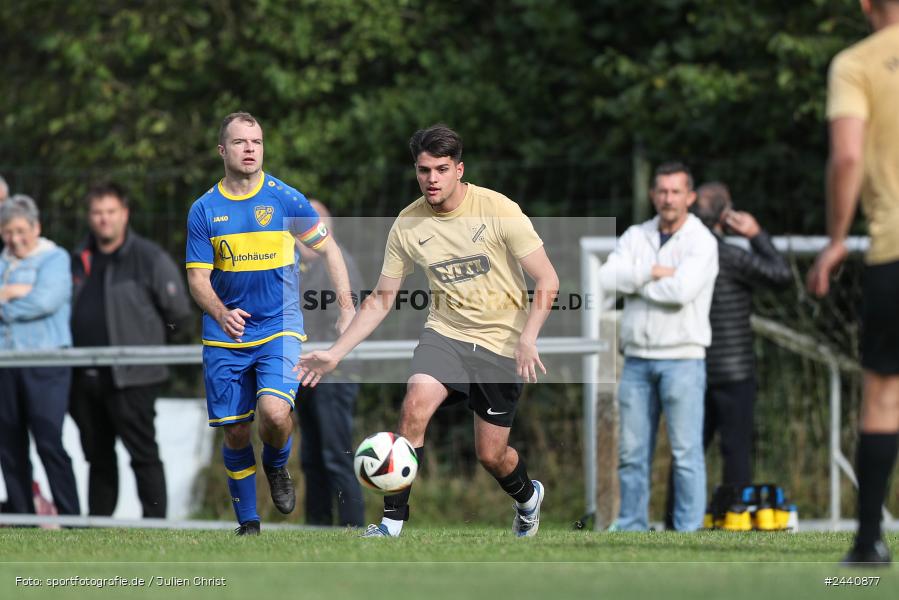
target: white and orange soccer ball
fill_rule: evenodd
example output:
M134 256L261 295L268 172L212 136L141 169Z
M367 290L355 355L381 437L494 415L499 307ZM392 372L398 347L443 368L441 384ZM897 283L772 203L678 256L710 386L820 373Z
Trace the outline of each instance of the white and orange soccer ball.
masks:
M354 471L362 486L382 495L396 494L411 486L417 474L418 460L414 449L407 439L397 434L389 432L379 432L364 439L357 449L354 458Z

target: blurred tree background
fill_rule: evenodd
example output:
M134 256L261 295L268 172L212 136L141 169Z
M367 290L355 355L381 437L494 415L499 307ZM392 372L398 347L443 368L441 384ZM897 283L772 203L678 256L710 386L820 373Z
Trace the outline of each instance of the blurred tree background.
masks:
M133 226L183 257L184 219L191 203L221 177L222 167L215 149L219 122L226 113L244 109L259 117L266 131L266 170L329 204L336 215L392 216L418 195L406 141L414 130L441 121L458 130L466 141L466 179L507 193L534 216L617 216L619 230L648 215L649 204L633 201L647 177L638 167L678 158L691 165L698 181L720 179L730 184L738 207L752 211L772 233L819 234L824 232L823 173L827 147L824 107L827 67L834 53L868 33L856 1L653 0L636 4L609 0L510 0L419 3L408 0L170 0L158 2L30 0L0 3L0 170L15 191L32 195L42 208L45 234L71 247L84 233L81 199L90 181L115 178L131 190ZM572 518L579 500L578 390L536 387L524 414L536 419L516 432L537 472L553 470L551 488ZM829 317L839 318L851 334L854 321L839 310L855 303L857 287L850 287L842 299L808 307L789 294L758 307L763 314L784 316L813 332ZM441 472L468 473L456 464L471 447L469 416L445 417L434 436ZM361 401L359 422L365 431L391 427L401 390L369 388ZM495 486L487 480L482 486L457 485L463 508L436 505L446 518L474 519ZM792 454L780 438L758 450L762 473L775 477ZM803 497L802 509L823 511L824 479ZM205 510L224 515L223 493L209 494ZM806 404L793 400L794 425L802 429ZM759 429L768 432L784 414L773 409ZM762 402L776 402L780 389L762 390ZM443 498L443 487L419 490L427 498Z
M823 109L827 65L835 52L867 31L855 2L742 2L735 0L662 0L633 4L604 0L509 0L421 4L407 0L204 0L153 2L33 0L0 5L2 65L0 169L15 190L31 194L54 216L48 231L65 242L81 228L71 218L89 180L112 177L131 183L137 225L180 252L181 226L188 205L221 176L215 136L220 118L239 108L259 116L267 133L266 168L310 195L320 196L345 214L393 215L416 195L406 143L413 130L441 120L460 131L466 141L469 178L505 192L534 214L569 216L588 214L619 217L622 228L631 222L632 157L636 151L651 163L674 157L691 163L699 180L721 178L732 184L738 204L754 212L777 233L819 233L822 229L822 174L826 145Z

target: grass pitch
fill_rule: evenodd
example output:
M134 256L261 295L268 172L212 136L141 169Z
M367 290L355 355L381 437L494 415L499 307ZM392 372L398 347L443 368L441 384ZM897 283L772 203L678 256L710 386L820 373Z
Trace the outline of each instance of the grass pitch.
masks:
M708 532L685 534L662 532L641 534L579 532L545 527L535 539L514 539L508 529L470 527L429 528L410 526L399 539L360 539L358 530L266 531L258 538L238 538L224 531L89 529L55 531L15 528L0 529L0 598L238 598L242 600L326 598L388 598L465 599L578 598L751 599L840 597L899 598L899 569L845 569L835 565L852 538L845 533L746 533ZM899 550L899 535L890 535L887 543ZM833 578L842 585L827 585L827 578Z

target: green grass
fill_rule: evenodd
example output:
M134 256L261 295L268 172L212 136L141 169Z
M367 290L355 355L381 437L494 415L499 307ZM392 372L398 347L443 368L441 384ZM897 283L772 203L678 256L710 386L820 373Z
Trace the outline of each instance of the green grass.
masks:
M850 542L850 534L819 533L779 534L710 532L682 534L660 532L642 534L578 532L543 527L536 539L515 540L508 530L470 527L446 528L416 528L413 524L400 539L360 539L357 532L341 530L315 531L264 531L259 538L237 538L225 531L193 531L98 529L51 531L17 528L0 529L0 598L191 597L258 599L299 598L424 598L428 600L480 598L622 598L706 599L839 597L896 598L899 594L899 569L848 570L835 565ZM49 587L48 578L74 577L90 578L106 577L143 578L145 587ZM826 587L824 577L881 576L877 587ZM194 585L193 577L224 578L226 585L215 587ZM44 582L43 586L16 586L16 577L35 577ZM188 585L172 586L171 577L188 579ZM899 535L887 539L893 548L899 548Z

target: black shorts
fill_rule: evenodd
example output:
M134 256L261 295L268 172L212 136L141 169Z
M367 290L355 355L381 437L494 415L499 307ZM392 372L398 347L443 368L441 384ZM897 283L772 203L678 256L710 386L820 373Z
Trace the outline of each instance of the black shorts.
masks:
M523 385L521 378L517 376L515 360L495 353L475 344L452 339L442 335L430 329L424 329L414 353L411 368L412 374L428 374L444 384L450 393L443 405L448 406L467 399L468 407L485 421L498 426L511 427Z
M899 260L889 263L865 266L863 277L863 304L861 320L860 348L862 367L881 375L899 375L899 315L896 310L899 306Z

